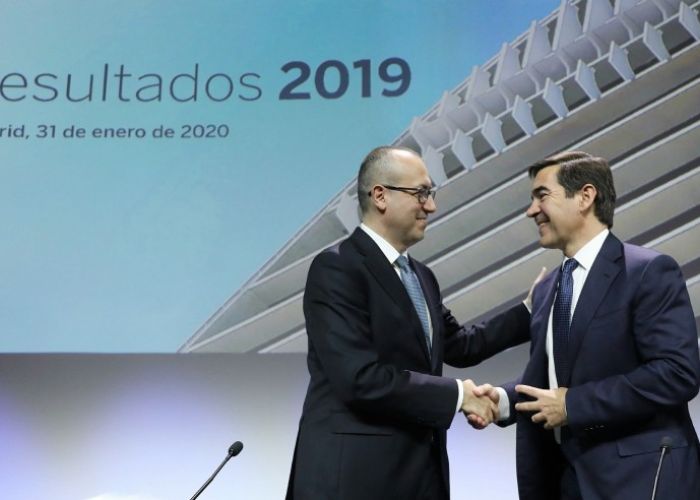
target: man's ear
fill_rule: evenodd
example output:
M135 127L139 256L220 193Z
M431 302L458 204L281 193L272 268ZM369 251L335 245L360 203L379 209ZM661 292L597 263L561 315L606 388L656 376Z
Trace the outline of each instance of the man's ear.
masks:
M372 189L370 198L377 210L383 213L386 209L386 191L384 187L380 185L375 185Z
M580 190L580 197L579 208L582 213L591 210L594 205L597 194L597 190L595 186L591 184L585 184Z

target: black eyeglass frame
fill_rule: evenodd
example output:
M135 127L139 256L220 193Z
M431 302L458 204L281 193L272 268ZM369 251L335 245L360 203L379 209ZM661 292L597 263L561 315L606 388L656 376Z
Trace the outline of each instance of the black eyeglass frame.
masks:
M389 190L400 191L409 194L417 198L418 202L422 205L426 203L429 197L433 197L432 198L434 202L436 199L437 188L435 187L430 188L422 187L417 188L396 186L381 184L379 185ZM369 191L367 195L371 196L373 192Z

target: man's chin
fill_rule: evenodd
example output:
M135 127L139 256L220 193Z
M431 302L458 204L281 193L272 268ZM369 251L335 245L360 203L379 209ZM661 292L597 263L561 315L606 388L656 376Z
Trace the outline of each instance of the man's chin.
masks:
M425 233L424 235L424 231L418 231L411 235L411 242L406 246L411 246L415 244L424 239Z
M553 242L550 238L544 237L540 237L539 242L540 246L543 248L549 249L553 249L557 248L557 247L554 241Z

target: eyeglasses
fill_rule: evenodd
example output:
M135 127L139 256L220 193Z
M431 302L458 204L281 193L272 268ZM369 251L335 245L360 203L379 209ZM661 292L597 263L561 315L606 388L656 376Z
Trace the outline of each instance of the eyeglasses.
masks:
M430 196L433 200L435 202L436 196L437 188L433 188L421 187L417 188L403 187L387 185L381 185L385 188L391 190L404 192L413 196L415 196L420 204L425 204ZM371 196L371 191L367 194Z

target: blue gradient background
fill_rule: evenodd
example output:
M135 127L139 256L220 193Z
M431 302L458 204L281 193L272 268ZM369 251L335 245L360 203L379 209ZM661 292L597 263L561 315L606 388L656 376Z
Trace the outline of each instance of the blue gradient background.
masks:
M0 77L11 72L73 74L76 95L85 88L91 72L98 81L107 62L113 74L121 63L134 75L156 72L168 78L200 65L201 76L223 71L236 80L244 72L259 72L263 97L250 103L233 98L221 103L133 102L72 102L0 101L0 126L24 123L30 131L37 124L152 128L162 124L178 129L184 123L228 123L231 133L225 140L143 139L0 139L0 352L174 352L190 335L346 183L353 178L362 156L375 145L390 142L440 98L442 92L455 86L529 26L530 22L556 9L559 0L447 1L203 1L83 1L53 2L33 0L7 3L0 18ZM351 68L353 61L370 58L375 66L386 57L402 57L410 63L413 77L409 92L398 98L380 97L381 82L373 75L373 98L360 99L359 74L353 69L347 95L337 100L279 101L276 94L297 72L285 76L279 67L291 60L302 60L314 67L326 59L339 59Z

